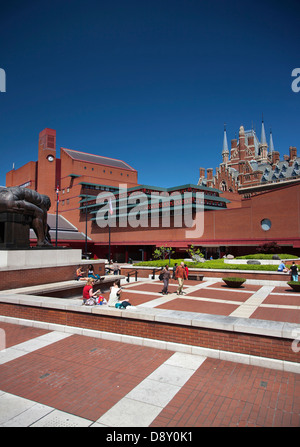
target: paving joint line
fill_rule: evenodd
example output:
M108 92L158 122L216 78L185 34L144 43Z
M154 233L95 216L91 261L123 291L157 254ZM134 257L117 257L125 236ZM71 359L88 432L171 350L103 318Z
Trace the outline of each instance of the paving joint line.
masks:
M264 285L249 298L230 314L229 316L233 316L245 318L249 318L263 302L265 299L270 293L274 288L276 286L272 286Z

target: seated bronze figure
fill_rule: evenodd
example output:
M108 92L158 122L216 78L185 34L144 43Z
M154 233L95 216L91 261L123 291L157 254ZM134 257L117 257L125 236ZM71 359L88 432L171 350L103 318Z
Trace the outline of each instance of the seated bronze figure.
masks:
M35 232L37 239L37 246L52 246L50 241L49 232L49 227L47 224L47 212L50 208L51 204L50 198L48 196L40 194L33 190L21 187L6 187L4 188L0 188L0 213L16 213L31 216L31 221L30 226Z

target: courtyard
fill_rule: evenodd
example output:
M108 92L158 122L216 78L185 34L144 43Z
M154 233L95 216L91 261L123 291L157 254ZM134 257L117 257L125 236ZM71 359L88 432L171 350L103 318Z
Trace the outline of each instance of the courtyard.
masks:
M214 350L210 352L196 347L147 339L141 336L130 337L115 331L110 333L28 319L1 316L0 328L6 337L6 349L0 352L0 409L0 426L49 426L136 427L158 428L163 427L295 427L300 425L300 376L295 365L295 371L273 366L271 362L263 358L256 364L242 355L227 351L225 356ZM220 279L207 277L201 282L187 280L184 285L184 295L176 296L177 283L170 280L169 295L161 295L162 282L155 280L142 279L129 283L123 282L123 298L129 298L133 306L131 310L121 311L132 318L142 318L143 313L156 316L158 322L161 315L185 318L184 322L191 318L201 317L261 322L262 330L269 331L276 325L300 325L300 305L298 295L283 282L272 284L257 284L249 279L241 289L228 289ZM93 309L82 306L80 297L61 299L24 295L24 290L19 290L19 300L38 300L39 304L52 300L53 309L65 301L84 312L110 312L103 306L97 306ZM1 296L8 302L8 294L1 292ZM16 291L11 290L11 299L16 296Z

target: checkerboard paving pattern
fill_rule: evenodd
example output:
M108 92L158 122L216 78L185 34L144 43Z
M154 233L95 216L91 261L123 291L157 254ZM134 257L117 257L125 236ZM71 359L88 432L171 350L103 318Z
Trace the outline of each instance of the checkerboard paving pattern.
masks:
M288 427L300 425L300 375L197 356L180 354L165 350L128 344L74 334L62 334L41 329L0 322L0 328L5 331L8 342L6 352L1 352L0 379L0 426L20 426L24 425L57 426L119 426L115 419L114 409L118 409L118 405L125 405L127 418L123 424L136 426L135 412L137 408L143 409L147 418L139 421L141 425L156 427L253 426ZM25 342L27 347L18 358L4 360L10 349L21 349ZM48 340L42 347L38 347L38 340ZM151 410L151 416L144 408Z
M179 296L176 295L177 284L175 280L170 280L169 291L169 295L161 295L162 282L158 281L142 281L138 283L131 283L123 286L123 298L129 298L131 303L135 306L152 307L181 311L195 312L219 315L261 319L277 321L283 321L291 323L300 323L300 294L293 291L288 285L283 286L256 284L250 282L237 289L229 289L219 278L209 278L201 282L189 280L184 282L184 294Z

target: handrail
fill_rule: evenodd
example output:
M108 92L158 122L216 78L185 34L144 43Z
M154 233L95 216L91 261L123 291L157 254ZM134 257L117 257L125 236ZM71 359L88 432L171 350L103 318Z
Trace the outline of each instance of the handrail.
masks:
M158 267L160 268L153 268L152 273L152 278L154 281L155 277L155 271L160 270L158 271L162 270L163 267Z
M126 281L129 282L130 275L133 274L135 275L135 281L137 281L137 274L138 274L137 270L133 270L133 271L127 273L127 277Z

